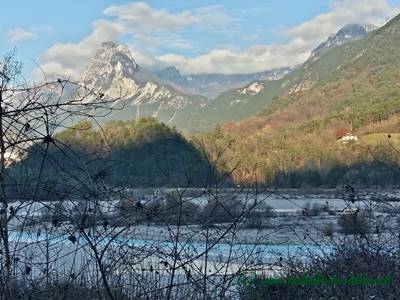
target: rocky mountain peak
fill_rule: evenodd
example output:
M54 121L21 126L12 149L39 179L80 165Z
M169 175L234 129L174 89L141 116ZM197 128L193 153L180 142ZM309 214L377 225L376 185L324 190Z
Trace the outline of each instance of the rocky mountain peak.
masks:
M110 41L106 41L101 44L96 53L94 59L98 58L102 58L118 60L118 59L125 60L126 63L131 64L135 67L136 69L137 65L135 61L131 52L126 45L115 43L117 42Z
M377 29L378 27L374 25L370 24L359 24L353 23L345 26L339 30L338 30L336 34L331 34L325 42L321 44L313 50L310 56L311 59L315 59L321 56L325 51L329 49L346 43L352 41L359 40L365 37L368 33Z
M138 66L127 46L115 43L116 42L108 41L101 44L101 45L97 50L94 56L90 61L86 69L84 76L84 80L86 85L94 87L102 87L102 89L106 90L113 86L117 82L122 80L131 79L132 81L130 85L132 86L134 74L137 70Z
M365 35L374 30L378 27L375 26L370 24L363 24L365 25L360 24L356 24L352 23L354 24L349 24L340 29L334 36L334 39L340 40L341 39L353 39L351 40L363 38Z

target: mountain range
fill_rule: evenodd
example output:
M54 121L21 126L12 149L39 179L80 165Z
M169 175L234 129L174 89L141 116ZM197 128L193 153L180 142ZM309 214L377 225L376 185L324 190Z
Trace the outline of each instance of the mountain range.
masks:
M191 95L185 94L172 87L149 71L138 65L127 47L113 42L104 42L89 63L84 74L84 82L86 87L105 94L108 98L118 99L114 104L115 109L111 114L107 116L107 119L127 120L141 117L152 116L158 118L161 122L169 123L173 122L175 118L190 118L190 114L195 114L200 108L206 105L207 98L197 95Z
M197 94L212 98L216 97L226 90L242 87L250 82L260 80L277 80L281 78L292 71L293 68L280 68L252 74L235 74L231 75L219 74L205 74L195 75L191 74L187 75L182 75L176 67L168 67L166 68L155 72L155 75L181 90L190 94Z
M274 100L285 95L290 98L294 95L310 90L314 85L341 68L345 67L350 62L344 60L345 49L353 49L355 45L362 44L372 35L381 31L372 25L350 24L341 29L313 50L308 60L303 64L294 68L284 68L252 74L240 74L232 75L216 74L184 75L175 67L171 67L158 71L152 72L138 65L127 47L113 42L104 42L90 61L84 75L84 83L90 88L101 92L111 98L120 98L115 105L120 107L106 118L124 120L152 116L168 124L176 126L182 130L197 131L208 130L218 123L235 122L243 120L271 107L270 110L278 104ZM361 48L356 55L363 56L363 52Z

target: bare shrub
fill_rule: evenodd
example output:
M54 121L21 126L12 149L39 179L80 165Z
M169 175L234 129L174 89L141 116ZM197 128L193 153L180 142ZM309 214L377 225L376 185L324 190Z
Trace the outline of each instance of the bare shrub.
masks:
M325 206L318 203L313 203L312 206L310 202L308 202L303 206L302 211L303 215L310 217L314 217L318 216L325 210Z
M270 226L270 218L275 218L276 214L272 207L262 202L251 210L251 212L250 210L246 216L245 225L245 226L250 229L260 229L265 228Z
M203 209L201 215L202 222L206 225L210 225L216 223L222 223L231 222L235 220L239 216L240 212L243 207L243 203L238 199L234 197L225 197L217 196L210 199Z
M333 237L334 233L334 224L331 222L326 225L325 226L322 230L322 231L324 235L324 236L329 237Z
M357 234L366 234L370 232L370 226L367 218L367 214L364 212L356 212L354 213L347 213L340 215L337 222L339 227L340 227L341 232L352 235Z

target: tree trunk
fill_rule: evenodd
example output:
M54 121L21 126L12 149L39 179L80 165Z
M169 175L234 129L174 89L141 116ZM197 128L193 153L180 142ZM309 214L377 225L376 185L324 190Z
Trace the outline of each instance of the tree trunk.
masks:
M5 167L6 163L5 150L4 134L3 125L3 96L0 90L0 230L2 246L3 249L1 249L5 259L5 271L4 277L5 293L6 299L10 298L11 278L11 262L9 242L8 221L8 200L6 196L5 183Z

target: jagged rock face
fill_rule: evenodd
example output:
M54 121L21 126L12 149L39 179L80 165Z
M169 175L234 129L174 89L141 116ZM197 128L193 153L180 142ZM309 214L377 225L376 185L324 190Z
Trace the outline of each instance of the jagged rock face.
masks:
M91 60L87 68L84 81L87 86L103 93L110 97L115 98L131 99L133 105L148 103L155 103L166 99L170 100L176 96L167 86L160 85L155 82L151 81L152 77L148 71L145 71L137 65L130 51L126 46L111 42L104 42L97 51L95 55ZM185 103L180 95L179 102L182 107ZM173 107L178 108L175 100ZM148 76L148 80L142 79Z
M84 77L84 81L87 86L96 90L101 91L111 97L124 97L138 90L138 86L134 80L134 74L138 67L131 53L127 47L113 42L104 42L96 52L95 56L91 60L86 70Z
M357 24L349 24L342 28L335 34L331 34L327 40L312 51L310 58L314 60L319 57L329 49L346 43L352 41L359 40L365 37L368 33L377 29L378 27L374 25L370 24L363 24L365 25Z
M255 82L246 87L238 90L239 94L244 95L248 95L252 96L256 95L261 92L264 88L264 86L259 82Z

